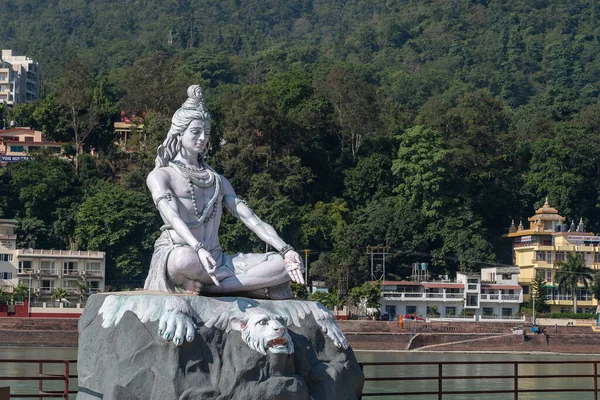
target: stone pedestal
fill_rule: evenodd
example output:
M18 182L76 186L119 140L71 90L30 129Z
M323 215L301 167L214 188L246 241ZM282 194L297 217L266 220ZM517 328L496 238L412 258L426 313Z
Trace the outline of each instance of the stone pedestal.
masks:
M331 320L326 320L322 307L316 303L293 300L271 301L229 297L217 298L135 292L115 294L98 294L90 297L79 323L79 348L78 363L79 389L78 400L124 400L263 399L299 400L304 399L360 399L364 377L350 348L344 349L345 339L338 348L335 337L341 333ZM281 320L293 344L292 354L285 354L284 340L266 341L249 333L254 325L260 337L262 330L272 325L276 328ZM179 346L166 340L165 327L177 333L190 319L195 325L193 341L186 340ZM252 320L249 315L259 316Z

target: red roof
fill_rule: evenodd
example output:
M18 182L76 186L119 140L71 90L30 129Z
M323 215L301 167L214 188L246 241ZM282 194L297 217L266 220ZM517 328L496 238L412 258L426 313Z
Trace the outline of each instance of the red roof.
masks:
M387 280L382 282L382 285L386 286L393 285L400 285L407 286L405 285L416 286L421 286L421 283L417 282L409 281L387 281Z
M465 286L461 283L424 283L423 285L426 289L437 288L456 288L461 289Z
M26 132L28 132L26 131L35 132L35 130L27 127L16 127L18 128L13 128L5 130L0 130L0 134L2 135L6 133Z
M43 141L39 142L31 141L22 141L4 140L4 143L10 143L8 144L17 143L25 145L62 145L66 143L64 142L59 142Z

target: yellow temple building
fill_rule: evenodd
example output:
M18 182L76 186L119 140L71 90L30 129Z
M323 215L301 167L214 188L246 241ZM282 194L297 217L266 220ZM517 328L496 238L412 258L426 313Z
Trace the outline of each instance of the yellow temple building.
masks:
M523 289L523 302L529 306L530 296L530 285L537 273L542 273L545 278L547 289L546 300L552 312L573 312L573 306L571 292L561 293L555 283L556 272L559 268L558 263L566 260L567 255L579 255L584 259L587 266L595 270L600 270L600 237L585 231L585 226L581 218L577 226L573 221L569 225L564 217L558 214L558 210L550 206L547 197L544 205L536 211L535 215L528 218L529 226L526 230L522 222L517 226L512 222L507 236L513 240L513 262L520 270L518 280ZM577 299L578 312L596 312L596 301L588 291L582 287L578 290Z

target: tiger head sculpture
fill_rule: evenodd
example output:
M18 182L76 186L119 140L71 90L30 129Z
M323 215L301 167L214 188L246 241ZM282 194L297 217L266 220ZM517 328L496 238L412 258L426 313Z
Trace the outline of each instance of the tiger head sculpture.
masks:
M294 346L291 338L287 330L287 324L285 319L279 316L268 313L262 310L249 313L241 318L232 318L230 321L230 328L241 332L242 340L252 349L264 355L268 352L275 354L290 354L294 352Z

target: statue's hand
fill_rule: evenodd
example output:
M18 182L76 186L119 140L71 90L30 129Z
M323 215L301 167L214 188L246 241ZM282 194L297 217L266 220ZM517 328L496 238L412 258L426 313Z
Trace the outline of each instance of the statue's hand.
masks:
M220 286L220 282L216 279L216 262L209 252L203 248L200 248L197 253L202 266L208 274L211 279L216 286Z
M300 256L297 252L293 251L289 251L285 254L284 259L285 267L292 281L301 284L305 283L303 275L304 271L302 260Z

